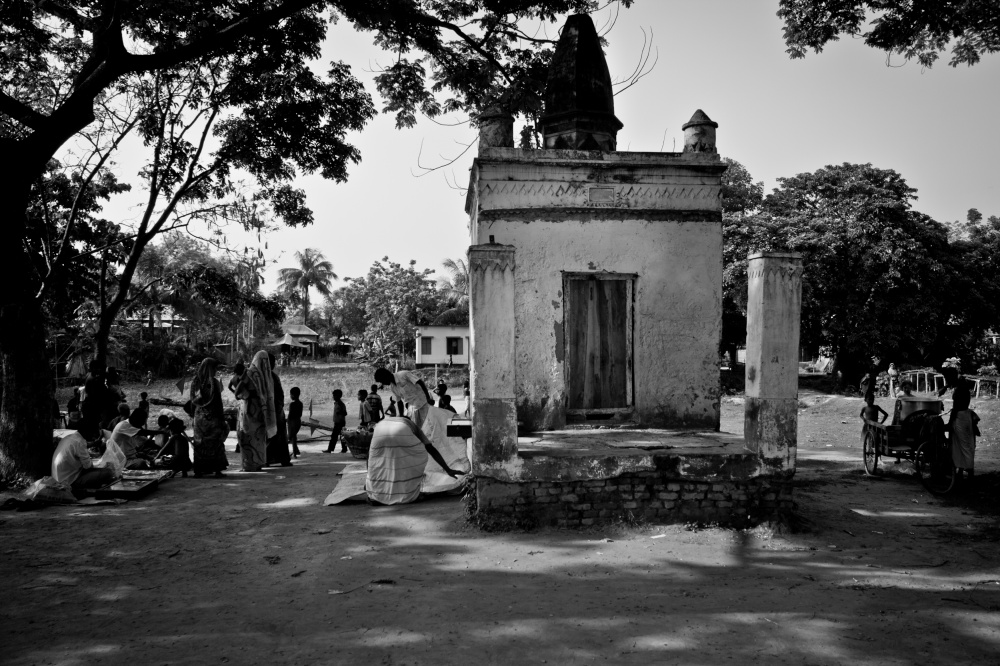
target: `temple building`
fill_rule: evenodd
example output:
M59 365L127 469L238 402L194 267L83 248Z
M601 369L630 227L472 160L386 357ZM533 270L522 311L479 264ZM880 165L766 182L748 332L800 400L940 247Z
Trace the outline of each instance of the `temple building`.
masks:
M615 115L611 79L595 27L587 14L568 18L551 63L540 124L542 150L513 148L513 119L499 108L480 116L480 149L472 168L466 208L470 222L472 457L475 490L474 512L480 521L512 518L527 523L582 525L618 519L628 513L659 521L695 518L729 522L780 510L791 503L787 480L794 471L795 411L786 409L797 389L788 386L783 347L791 343L788 364L797 372L799 265L796 256L762 256L751 260L751 293L757 283L759 312L751 302L750 325L766 332L767 358L748 342L748 367L754 362L754 387L748 382L747 438L720 432L719 348L722 314L722 175L727 167L716 151L716 123L699 109L684 126L683 152L618 152L616 135L624 127Z

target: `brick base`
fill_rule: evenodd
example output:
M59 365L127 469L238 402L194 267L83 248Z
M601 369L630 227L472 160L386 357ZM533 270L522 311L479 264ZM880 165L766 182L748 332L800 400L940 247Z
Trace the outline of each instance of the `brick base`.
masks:
M746 526L777 517L793 508L791 481L787 479L755 478L739 481L705 482L667 478L657 471L630 473L608 479L572 481L538 481L519 483L505 483L486 477L476 477L466 498L468 514L471 521L486 529L512 529L539 526L581 527L621 521L664 524L693 522L714 523L730 526Z

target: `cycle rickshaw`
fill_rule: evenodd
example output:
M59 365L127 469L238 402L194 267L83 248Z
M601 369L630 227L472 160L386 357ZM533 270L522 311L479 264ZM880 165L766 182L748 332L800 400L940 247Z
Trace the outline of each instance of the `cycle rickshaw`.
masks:
M888 425L865 419L863 430L864 435L863 456L865 470L868 475L878 475L878 459L886 457L912 461L915 470L925 488L935 494L945 494L954 489L956 481L955 469L952 458L951 447L942 418L943 402L935 398L904 397L900 399L899 423Z

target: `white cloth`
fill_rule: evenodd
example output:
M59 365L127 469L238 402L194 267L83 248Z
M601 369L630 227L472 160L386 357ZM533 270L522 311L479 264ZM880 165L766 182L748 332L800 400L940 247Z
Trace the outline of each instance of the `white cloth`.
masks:
M368 470L365 487L370 498L383 504L401 504L415 501L419 496L426 466L429 457L420 430L406 417L386 417L375 427L368 459Z
M428 404L429 404L424 390L416 383L422 379L413 372L403 370L394 373L395 383L389 386L397 400L403 400L410 409L417 410Z
M138 433L140 428L133 425L126 420L117 424L111 434L110 439L116 443L129 461L131 461L137 458L137 447L139 443Z
M468 472L471 468L467 453L467 446L465 440L459 437L447 437L447 425L458 415L448 410L430 406L422 430L437 450L449 468L459 471ZM461 485L462 481L451 477L430 457L426 464L422 488L423 493L445 492L453 490Z
M83 470L90 469L94 466L87 447L86 439L75 430L60 439L52 458L52 477L59 482L71 486L77 479Z

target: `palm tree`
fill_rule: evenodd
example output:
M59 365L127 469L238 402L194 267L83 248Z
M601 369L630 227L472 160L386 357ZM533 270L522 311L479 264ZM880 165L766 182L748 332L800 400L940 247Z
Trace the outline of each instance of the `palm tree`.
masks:
M469 300L469 272L465 259L458 259L445 259L442 263L443 267L450 273L450 277L438 277L439 287L446 294L449 299L453 299L459 307L467 305Z
M318 249L308 248L303 252L296 252L295 257L298 263L297 267L279 269L279 289L285 293L298 295L303 305L303 323L308 326L308 321L310 301L310 289L314 288L322 295L326 296L331 294L331 282L339 278L333 271L333 266Z
M432 321L432 325L467 325L469 316L469 273L466 261L461 259L445 259L442 263L445 269L450 273L450 277L438 277L438 286L449 306Z

